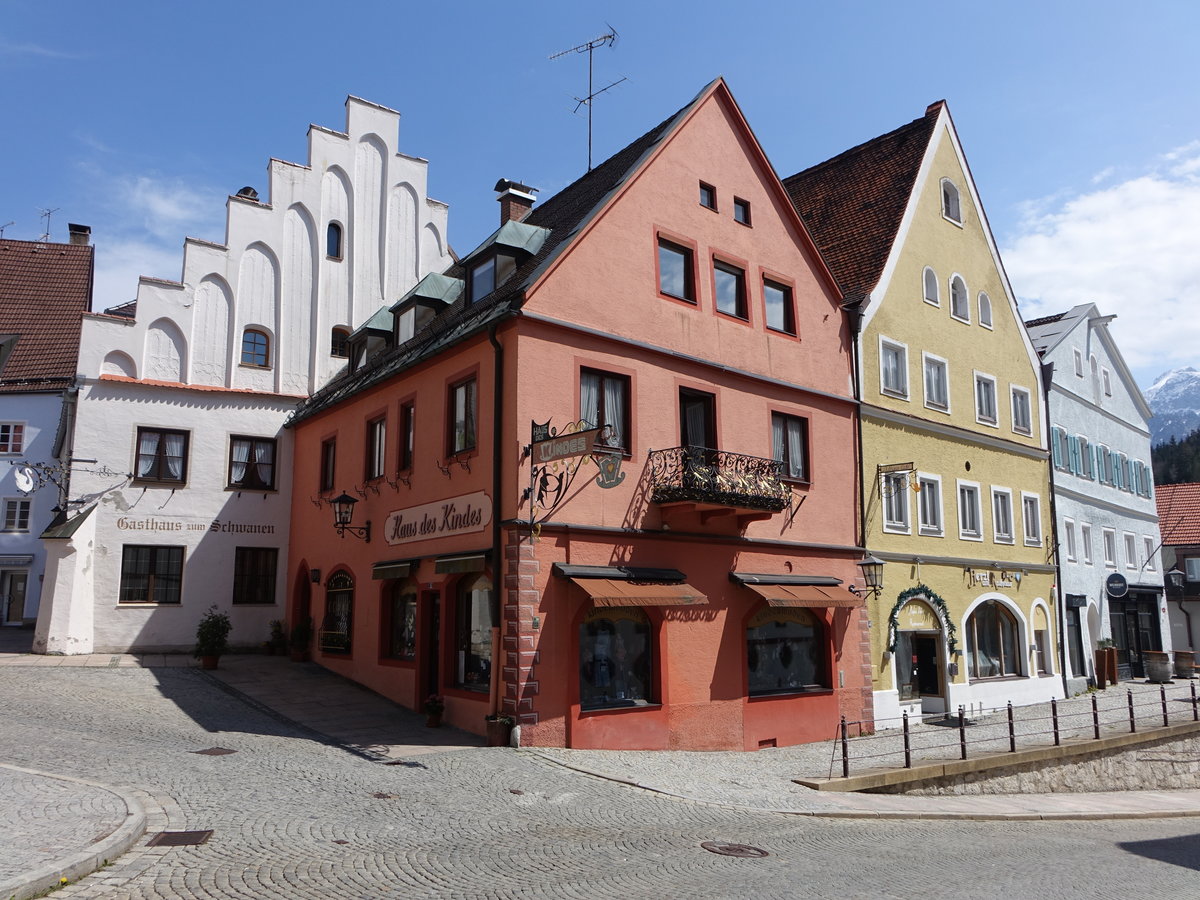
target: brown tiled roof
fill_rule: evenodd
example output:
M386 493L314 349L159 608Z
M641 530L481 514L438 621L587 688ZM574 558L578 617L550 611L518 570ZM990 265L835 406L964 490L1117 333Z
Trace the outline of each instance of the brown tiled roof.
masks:
M817 244L824 259L848 297L868 294L878 282L897 234L943 101L932 104L923 117L782 180L793 203Z
M79 345L81 316L90 309L92 291L94 250L93 246L12 240L0 240L0 334L16 334L20 336L0 375L0 392L39 390L58 390L70 384L75 376Z
M1155 485L1157 509L1161 534L1164 545L1200 544L1200 483Z

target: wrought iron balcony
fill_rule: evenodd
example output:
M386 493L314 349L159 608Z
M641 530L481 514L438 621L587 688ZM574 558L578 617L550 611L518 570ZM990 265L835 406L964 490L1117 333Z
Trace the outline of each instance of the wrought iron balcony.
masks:
M689 503L708 508L723 508L733 512L745 510L773 513L781 511L789 505L792 490L783 477L783 465L781 461L693 446L649 451L648 466L652 502L663 504Z

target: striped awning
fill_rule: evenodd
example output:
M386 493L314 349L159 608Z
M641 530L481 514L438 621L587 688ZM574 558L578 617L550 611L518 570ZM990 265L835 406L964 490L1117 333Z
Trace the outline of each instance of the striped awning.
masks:
M752 584L748 583L744 586L760 595L771 607L842 608L859 608L865 605L864 599L844 588L831 585L765 584Z
M586 592L597 607L644 606L679 606L702 605L708 602L708 597L687 583L652 583L596 578L571 578L570 580Z

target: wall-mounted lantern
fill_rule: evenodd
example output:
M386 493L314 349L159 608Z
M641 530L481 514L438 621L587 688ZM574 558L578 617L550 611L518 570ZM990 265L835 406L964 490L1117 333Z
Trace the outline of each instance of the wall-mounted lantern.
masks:
M345 532L349 532L369 543L370 542L371 524L369 520L362 526L354 526L350 524L353 517L354 507L358 500L344 492L330 502L334 512L334 522L336 531L339 536L344 537Z
M884 562L870 554L857 564L862 570L867 590L874 594L880 593L883 586L883 578Z

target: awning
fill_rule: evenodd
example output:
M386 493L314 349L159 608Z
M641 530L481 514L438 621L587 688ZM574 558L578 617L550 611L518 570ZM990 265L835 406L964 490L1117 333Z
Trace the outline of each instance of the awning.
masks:
M435 561L435 573L440 574L450 574L485 571L487 560L487 552L441 557Z
M763 597L771 607L841 608L859 608L865 605L864 599L841 587L828 585L764 584L752 584L746 583L746 587Z
M570 578L572 582L584 590L591 598L596 606L605 607L646 606L685 606L706 604L709 598L687 583L638 583L626 580L591 578Z
M410 560L392 560L375 563L372 569L372 580L379 580L408 578L416 562Z

